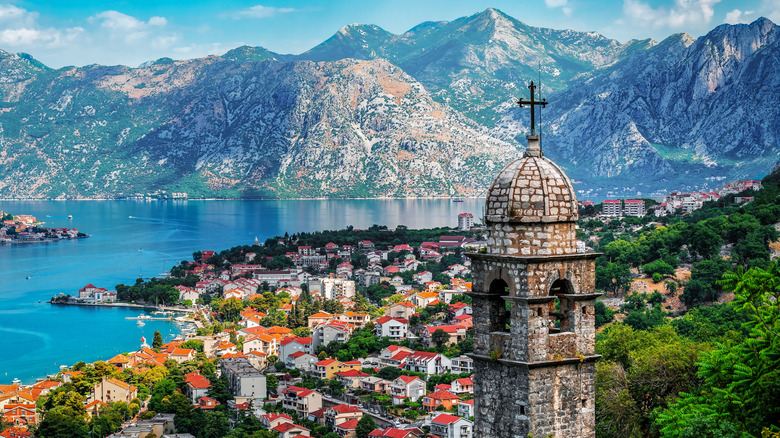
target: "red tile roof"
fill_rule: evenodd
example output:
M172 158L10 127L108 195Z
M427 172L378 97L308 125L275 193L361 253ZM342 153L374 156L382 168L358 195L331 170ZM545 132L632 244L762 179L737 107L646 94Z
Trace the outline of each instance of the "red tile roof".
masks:
M286 345L292 342L295 342L302 345L307 345L312 343L312 338L310 337L302 337L288 336L290 337L286 337L279 343L282 345Z
M454 415L446 414L440 414L431 421L434 422L441 424L451 424L461 419L462 418Z
M210 381L206 378L202 376L199 377L201 378L194 378L190 380L187 381L187 384L194 389L206 389L211 387L211 385Z
M456 400L460 398L456 395L446 390L438 390L426 396L430 398L436 400Z
M310 430L302 426L291 423L282 423L271 429L278 432L283 433L288 431L292 429L298 429L308 431Z
M289 387L283 391L284 394L291 393L295 394L299 397L305 397L313 393L315 391L308 389L302 388L295 386L291 386Z
M363 373L362 371L353 369L346 371L337 373L337 375L342 377L349 378L356 378L369 377L369 374Z
M416 376L410 376L402 375L397 378L398 379L400 379L404 382L408 384L414 381L414 380L418 380L422 381L423 380Z
M21 427L9 427L9 428L0 433L0 437L7 438L25 438L32 437L32 433L28 432L27 428Z
M336 412L337 414L350 413L354 413L361 412L361 411L357 406L345 404L340 404L326 409L326 411L332 410Z
M338 428L345 430L352 430L356 429L357 424L358 420L353 418L353 419L348 420L337 425L335 426Z
M370 433L369 433L368 437L389 438L407 438L410 434L414 433L418 436L422 436L423 432L416 428L406 429L389 428L384 430L376 429Z

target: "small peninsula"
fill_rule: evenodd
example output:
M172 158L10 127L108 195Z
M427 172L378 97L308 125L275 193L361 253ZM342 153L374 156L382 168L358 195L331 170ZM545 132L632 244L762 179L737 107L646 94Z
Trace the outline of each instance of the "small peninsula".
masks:
M0 211L0 218L2 218L2 224L0 224L0 244L30 243L49 242L67 239L76 239L90 237L86 234L81 232L76 228L49 228L43 227L44 222L40 221L34 216L22 214L16 215Z

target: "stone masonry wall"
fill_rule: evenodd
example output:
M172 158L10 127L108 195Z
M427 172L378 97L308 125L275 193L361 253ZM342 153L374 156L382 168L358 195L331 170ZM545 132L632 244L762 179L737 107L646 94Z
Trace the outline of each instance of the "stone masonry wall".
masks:
M533 436L576 437L594 438L594 367L591 361L582 362L581 357L594 355L595 319L594 310L595 254L526 257L488 254L471 254L473 278L473 309L475 345L475 437L501 438ZM560 312L565 320L559 333L555 326L554 305L555 295L550 295L550 288L559 279L569 283L560 299ZM501 327L505 318L505 301L510 303L509 332ZM507 291L497 287L491 295L491 282L502 279L508 286ZM540 365L530 368L528 364L536 364Z
M574 437L591 438L595 437L594 398L591 391L593 382L595 378L595 368L593 363L574 364L566 364L552 367L536 368L529 370L528 396L529 412L529 432L536 437L544 437L550 434L555 438Z
M595 367L593 363L576 363L530 369L526 367L507 365L498 361L475 361L475 393L475 438L498 438L503 437L524 438L530 433L537 437L546 437L549 433L555 438L595 438L595 408L594 391Z
M474 385L475 395L474 402L475 413L474 438L526 437L529 432L528 401L529 388L528 383L528 372L527 368L508 366L495 362L474 361L474 370L475 378Z
M488 192L486 203L486 220L494 222L524 222L531 223L576 221L578 217L576 196L571 182L562 170L553 162L543 157L523 157L511 163L500 172Z
M557 357L574 357L579 354L590 355L594 353L595 319L593 308L596 302L591 298L583 301L562 299L562 312L568 319L564 325L568 334L552 335L556 317L551 315L551 304L555 297L548 294L553 282L560 279L570 281L574 295L592 294L594 290L595 262L591 256L575 256L559 260L552 258L539 258L530 263L531 259L518 259L502 256L476 255L472 257L473 292L483 295L473 297L473 309L475 345L475 353L487 356L500 353L503 358L520 361L537 360L551 360ZM505 299L498 295L489 295L490 285L495 279L507 282L510 308L509 333L502 329ZM529 303L528 299L534 299L534 303Z
M576 242L576 228L574 222L563 222L561 223L536 223L532 224L520 223L488 223L488 230L487 251L492 254L527 256L552 255L565 255L577 253Z

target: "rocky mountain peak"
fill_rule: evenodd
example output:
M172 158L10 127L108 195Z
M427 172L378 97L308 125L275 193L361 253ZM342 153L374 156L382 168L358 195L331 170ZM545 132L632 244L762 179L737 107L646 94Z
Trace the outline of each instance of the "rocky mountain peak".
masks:
M220 56L224 59L241 62L245 62L258 61L268 59L274 59L275 57L273 53L262 47L257 46L253 47L253 46L244 45L231 50Z
M528 80L543 76L543 93L551 103L544 113L545 152L587 187L633 187L630 193L715 178L753 178L765 173L777 161L780 89L780 48L777 25L764 18L747 25L721 26L699 39L681 33L657 42L650 39L619 43L596 33L533 27L492 8L454 21L424 22L399 36L373 25L348 25L303 55L280 55L259 47L241 46L220 56L175 61L166 57L137 68L98 65L50 70L28 55L0 52L0 136L0 191L10 196L105 196L130 191L185 191L192 195L292 197L323 196L480 195L499 167L516 155L529 115L514 105Z
M732 58L741 61L763 47L775 43L778 39L780 33L778 26L768 19L762 17L749 24L727 25L721 25L696 42L702 49L706 47L714 51L724 58Z

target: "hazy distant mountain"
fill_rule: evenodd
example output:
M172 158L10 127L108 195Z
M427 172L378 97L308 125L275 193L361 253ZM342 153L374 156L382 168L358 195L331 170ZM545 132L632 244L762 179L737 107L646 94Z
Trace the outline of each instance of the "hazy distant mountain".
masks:
M755 177L765 174L777 160L780 150L780 50L778 26L766 19L760 19L749 25L721 26L697 40L685 34L674 35L647 50L634 53L614 65L598 71L592 78L576 82L566 91L555 96L548 115L550 153L560 159L569 161L578 174L591 180L619 175L671 181L678 179L698 179L704 176Z
M423 87L390 62L348 60L325 63L272 61L242 62L210 57L191 61L154 63L141 68L95 66L65 69L42 75L26 86L20 99L2 115L3 128L0 191L4 196L107 196L164 189L196 195L288 197L303 196L384 196L477 194L476 190L487 186L496 172L517 153L516 147L488 136L487 130L451 109L433 101Z
M390 60L421 82L442 101L471 116L476 120L489 126L493 125L499 117L493 107L511 105L512 98L528 92L523 85L542 74L546 91L566 89L572 79L617 61L621 55L636 46L635 42L624 45L593 32L581 32L540 28L529 26L495 9L490 8L481 13L448 22L429 22L421 24L401 35L394 35L374 25L347 25L325 42L302 54L298 58L320 61L328 61L346 58L371 59L382 58ZM516 85L523 89L518 91Z
M780 58L777 26L764 18L749 25L721 26L697 40L687 35L674 35L659 43L649 40L620 43L595 33L533 28L492 8L451 22L427 22L399 36L370 25L347 25L328 40L301 55L281 55L259 47L242 46L220 56L181 61L164 58L136 68L99 65L51 70L27 54L0 53L0 197L96 197L164 189L206 196L384 196L480 194L503 165L517 155L528 126L528 111L515 108L514 99L527 95L526 82L538 79L540 62L544 94L552 102L544 112L543 150L583 183L578 188L612 188L648 191L721 178L756 177L768 172L780 153Z

